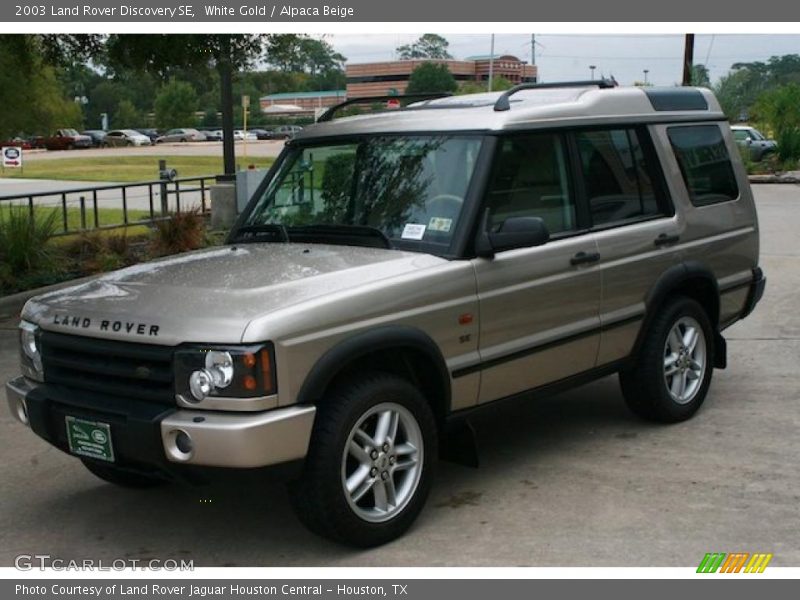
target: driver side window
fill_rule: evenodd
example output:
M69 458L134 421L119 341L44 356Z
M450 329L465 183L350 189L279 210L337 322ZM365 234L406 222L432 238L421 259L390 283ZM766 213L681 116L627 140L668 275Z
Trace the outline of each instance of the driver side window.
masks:
M552 133L534 133L507 137L502 140L488 190L489 226L490 231L498 231L505 220L511 217L540 217L552 235L576 229L576 217L575 202L570 189L564 143L560 135Z

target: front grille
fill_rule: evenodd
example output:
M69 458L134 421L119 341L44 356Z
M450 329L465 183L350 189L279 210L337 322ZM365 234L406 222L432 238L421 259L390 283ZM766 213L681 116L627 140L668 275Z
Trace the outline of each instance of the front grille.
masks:
M84 390L117 397L124 397L164 404L175 405L172 360L174 351L171 347L105 340L46 332L41 335L41 349L46 383L58 385L71 389Z

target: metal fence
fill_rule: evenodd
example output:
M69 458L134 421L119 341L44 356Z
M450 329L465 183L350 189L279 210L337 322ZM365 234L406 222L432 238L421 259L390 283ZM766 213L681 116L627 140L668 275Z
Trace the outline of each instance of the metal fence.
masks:
M170 218L174 214L189 210L198 210L206 214L210 201L209 197L211 186L218 177L214 175L141 182L83 187L0 196L0 210L7 210L9 206L27 207L31 219L35 219L37 214L49 210L57 210L61 213L59 221L60 229L55 235L73 234L90 229L107 229L150 224ZM121 221L109 222L103 215L103 209L121 209Z

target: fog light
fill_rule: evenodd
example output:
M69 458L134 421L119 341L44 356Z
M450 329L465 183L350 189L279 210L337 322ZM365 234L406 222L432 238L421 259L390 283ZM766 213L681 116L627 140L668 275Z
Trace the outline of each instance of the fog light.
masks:
M190 454L193 449L193 444L191 439L189 435L183 431L179 431L175 438L175 444L179 451L185 454Z
M194 449L192 440L188 433L181 429L171 429L164 438L164 449L171 459L177 462L189 462L192 458Z

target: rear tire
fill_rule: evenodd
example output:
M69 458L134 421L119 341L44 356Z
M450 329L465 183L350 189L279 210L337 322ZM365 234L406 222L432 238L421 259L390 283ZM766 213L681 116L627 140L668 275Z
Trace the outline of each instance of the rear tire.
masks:
M619 376L624 397L629 408L640 417L663 423L673 423L683 421L694 415L705 399L712 378L714 359L714 341L712 325L705 310L698 302L683 296L676 296L669 299L659 308L659 312L652 322L633 366L621 372Z
M299 519L314 533L344 544L360 547L371 547L386 543L402 535L411 525L423 507L430 489L437 455L437 427L430 405L417 388L399 376L376 372L347 380L327 395L319 405L308 453L301 478L289 485L292 504Z
M110 466L105 465L89 460L82 460L83 464L92 474L106 482L122 487L128 488L143 489L155 487L165 484L166 481L156 477L151 477L146 475L123 470Z

